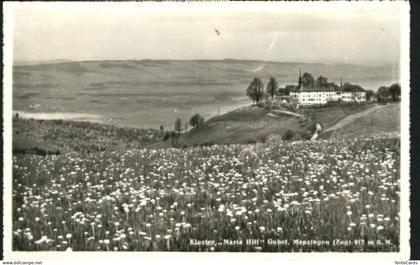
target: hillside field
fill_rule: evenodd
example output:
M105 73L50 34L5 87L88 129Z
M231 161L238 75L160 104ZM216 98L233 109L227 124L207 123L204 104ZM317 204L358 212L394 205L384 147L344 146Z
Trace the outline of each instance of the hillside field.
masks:
M274 114L274 112L257 106L248 106L234 110L219 117L215 117L205 122L204 125L198 128L194 128L182 135L174 141L176 146L190 146L208 144L242 144L263 142L271 135L283 135L287 129L293 129L297 130L304 126L303 118L298 116L286 114Z
M389 135L392 134L396 136L400 135L401 121L401 108L400 103L390 103L392 104L378 105L361 112L346 116L330 127L321 134L320 137L325 139L330 138L344 138L365 137Z
M163 136L161 131L153 129L123 128L102 124L86 122L59 120L42 120L24 119L21 118L13 120L13 152L23 154L27 153L43 155L57 152L61 154L69 152L92 153L107 151L126 150L132 148L142 148L153 143L161 141Z
M295 135L304 131L311 122L320 123L323 129L319 137L323 139L327 139L331 137L338 138L347 138L370 137L388 135L392 134L397 137L400 133L400 103L386 104L388 105L364 104L351 106L316 108L303 109L298 113L293 114L285 110L271 110L254 106L243 107L218 117L213 118L207 121L202 127L193 129L179 137L172 146L189 146L206 144L217 144L254 143L263 142L271 136L274 135L284 136L287 131L292 131ZM156 146L165 146L158 142Z
M77 121L16 119L13 120L13 148L15 153L40 153L39 149L49 153L58 151L64 153L73 151L82 152L91 152L125 150L133 148L150 148L154 149L222 144L241 144L265 142L271 136L284 136L287 131L292 131L296 133L304 131L310 122L319 122L324 127L319 137L323 139L334 138L348 138L371 137L389 135L400 136L400 103L393 103L384 105L371 104L338 108L305 109L299 113L292 113L286 110L275 110L252 106L242 107L217 117L209 118L200 128L194 128L175 137L164 138L167 132L154 129L124 128L103 124Z

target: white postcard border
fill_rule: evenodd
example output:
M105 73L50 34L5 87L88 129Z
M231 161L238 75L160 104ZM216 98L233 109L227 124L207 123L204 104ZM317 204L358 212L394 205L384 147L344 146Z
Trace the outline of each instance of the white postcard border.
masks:
M409 207L409 167L410 163L409 148L410 139L409 130L409 73L409 4L405 2L309 2L302 3L292 2L188 2L181 3L169 2L118 3L106 2L87 3L75 2L71 3L57 2L14 2L3 3L4 16L3 30L4 36L3 59L4 65L3 110L4 130L3 135L4 143L3 160L4 164L3 173L3 199L4 203L3 224L3 234L4 259L9 261L18 260L39 260L96 261L121 262L121 260L135 260L145 262L172 262L214 264L216 262L244 262L248 263L261 262L270 262L306 260L311 262L318 262L328 260L335 260L344 263L346 259L357 260L368 260L372 262L380 260L409 260L410 249L409 238L410 229L409 218L410 214ZM265 9L282 8L328 9L333 8L343 9L354 8L371 9L380 8L399 9L401 16L401 43L400 74L402 90L401 103L401 169L400 248L400 252L386 253L342 253L332 252L322 253L230 253L224 252L208 253L186 252L23 252L12 250L12 159L12 76L13 54L13 13L16 8L68 8L93 7L121 9L141 5L145 8L201 8L205 9L226 7L230 8L249 9L261 8Z

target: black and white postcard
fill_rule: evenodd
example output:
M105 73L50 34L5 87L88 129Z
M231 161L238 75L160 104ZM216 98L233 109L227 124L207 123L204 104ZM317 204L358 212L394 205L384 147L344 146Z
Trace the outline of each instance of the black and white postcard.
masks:
M384 258L397 261L409 259L409 174L409 58L409 6L407 2L154 2L106 3L24 2L4 4L4 140L4 238L5 260L80 259L85 256L110 259L166 257L172 259L189 256L197 260L233 254L238 259L266 258L270 260L334 258Z

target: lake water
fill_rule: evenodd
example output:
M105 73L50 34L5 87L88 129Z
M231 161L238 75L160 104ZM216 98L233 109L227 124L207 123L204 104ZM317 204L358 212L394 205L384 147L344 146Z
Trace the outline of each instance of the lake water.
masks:
M172 130L176 119L181 118L183 124L188 122L191 116L197 113L201 114L206 119L229 112L240 107L246 106L251 104L249 99L241 98L228 103L224 102L209 104L207 103L190 107L188 106L155 106L132 108L128 105L117 108L114 106L108 106L102 109L96 108L90 108L85 112L58 111L50 110L47 111L43 110L43 105L39 105L39 111L21 110L13 110L13 117L18 113L20 118L28 119L49 120L62 120L85 121L101 123L122 127L153 128L157 129L162 125L167 130Z
M99 122L103 121L103 117L99 115L84 113L80 113L58 112L49 112L51 113L43 112L33 112L21 111L17 110L12 112L14 117L18 114L20 118L28 119L51 120L67 120L84 121L88 121Z

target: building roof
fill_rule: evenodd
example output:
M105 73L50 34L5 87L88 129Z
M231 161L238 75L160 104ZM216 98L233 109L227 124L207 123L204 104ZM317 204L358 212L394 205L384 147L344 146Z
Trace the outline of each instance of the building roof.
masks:
M312 87L314 88L308 87L302 87L302 89L299 88L301 87L295 86L289 91L292 92L343 92L341 93L350 92L365 92L365 90L361 89L346 89L335 85L331 85L327 87L318 88L320 87Z
M296 86L289 92L328 92L341 91L337 88L339 87L331 87L333 86L318 88L320 87L316 87L310 88L312 87L307 87L301 86L303 87Z

